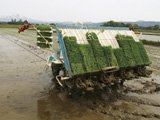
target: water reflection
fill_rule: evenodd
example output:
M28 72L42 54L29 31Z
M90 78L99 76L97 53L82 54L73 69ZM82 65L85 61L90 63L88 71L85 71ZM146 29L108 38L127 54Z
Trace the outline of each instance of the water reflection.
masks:
M109 94L113 94L109 91L108 90L108 96L104 95L107 93L103 94L104 93L100 94L99 92L95 93L88 93L83 95L82 93L79 98L79 95L74 96L74 98L70 99L71 98L67 98L66 94L59 91L54 87L49 87L53 89L49 89L48 91L48 94L44 97L42 98L37 101L38 111L38 118L41 120L91 120L89 119L96 120L103 120L103 116L99 114L98 115L93 111L95 110L87 109L85 108L92 108L93 106L95 107L99 104L94 104L98 101L115 101L115 97L111 96Z

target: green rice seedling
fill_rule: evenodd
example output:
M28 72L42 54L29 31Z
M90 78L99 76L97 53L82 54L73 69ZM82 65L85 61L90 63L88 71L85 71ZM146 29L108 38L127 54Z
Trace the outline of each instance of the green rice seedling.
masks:
M71 64L71 68L73 73L76 74L84 73L85 72L84 68L85 69L83 64L81 63L69 63Z
M37 35L41 36L40 35L41 34L43 36L52 36L52 33L48 32L39 32L41 33L39 34L37 31Z
M44 43L37 43L37 47L38 46L42 48L49 48L49 45Z
M47 40L42 39L44 38L41 38L37 37L37 41L44 42L46 42L46 40L49 42L52 42L52 39L50 38L45 38Z
M127 62L128 60L129 66L130 67L135 67L136 65L135 59L134 59L131 48L127 49L123 49L123 51L125 55Z
M125 56L124 52L122 48L116 48L118 49L114 49L114 54L118 63L118 64L120 68L121 69L129 67L129 65L128 61Z
M145 64L144 63L140 52L138 48L137 44L134 40L133 38L132 40L128 40L129 44L130 44L132 53L136 63L136 65L140 66Z
M76 41L76 37L69 37L65 36L63 39L66 47L68 57L70 65L71 65L71 69L74 74L76 74L86 72L86 70L83 62L83 58L81 52L79 48L79 46Z
M93 33L87 33L86 36L90 45L91 45L94 55L94 57L96 61L98 69L102 69L102 68L107 66L106 61L106 57L105 57L103 49L100 43L96 34L92 32Z
M141 55L144 63L144 65L147 65L151 64L151 61L150 61L146 51L142 42L136 42Z
M128 41L132 40L132 37L123 35L118 35L116 36L117 42L118 42L120 47L122 48L127 61L128 61L129 68L130 67L135 67L136 66L136 62L134 57L132 51L131 47Z
M116 37L118 42L120 46L123 50L126 58L128 60L129 66L130 67L132 67L144 65L148 65L152 62L149 61L149 58L142 43L140 42L136 42L133 38L132 36L118 35Z
M116 58L113 50L111 46L106 46L108 47L103 47L104 54L106 59L106 67L117 66L117 69L119 69L119 66Z
M49 26L43 25L40 25L36 26L37 30L49 30L50 32L51 28Z
M90 72L98 70L97 64L95 58L94 59L94 54L92 48L90 44L79 44L79 48L80 48L83 59L84 64L87 72Z

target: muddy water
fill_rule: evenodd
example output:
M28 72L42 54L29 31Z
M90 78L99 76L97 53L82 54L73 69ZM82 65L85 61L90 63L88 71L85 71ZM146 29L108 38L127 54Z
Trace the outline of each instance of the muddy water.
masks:
M116 90L109 88L103 91L99 89L94 92L73 93L71 96L68 96L64 93L62 93L55 88L53 83L51 83L52 75L50 70L47 72L44 71L45 61L29 52L24 49L16 44L7 39L6 35L0 33L0 120L115 120L119 119L130 120L156 120L160 119L160 84L159 73L160 75L159 67L160 69L159 58L160 54L159 52L160 48L145 46L148 52L153 63L149 68L153 70L153 74L151 78L141 78L131 81L126 81L123 87L118 90Z

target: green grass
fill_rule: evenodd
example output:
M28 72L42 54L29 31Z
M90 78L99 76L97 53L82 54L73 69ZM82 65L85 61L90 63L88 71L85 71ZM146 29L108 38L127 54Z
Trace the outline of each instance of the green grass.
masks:
M132 37L123 35L117 35L116 37L117 41L119 44L119 45L123 50L123 54L125 55L126 61L129 61L127 63L129 64L126 66L131 67L135 67L136 66L136 62L133 55L131 47L128 41L134 39Z
M96 34L92 32L93 33L87 33L86 36L90 45L91 45L94 55L94 57L96 61L98 69L100 69L106 66L107 66L106 61L106 60L103 49L100 43L99 42L98 38Z
M125 56L124 52L122 48L116 48L118 49L114 49L114 54L118 63L118 64L121 69L126 68L130 65L127 64L129 64Z
M68 57L72 72L75 74L87 72L91 72L95 71L100 70L105 67L115 66L119 66L118 65L116 58L115 58L113 50L111 46L106 47L102 47L100 43L99 42L97 35L94 33L88 33L87 32L86 37L88 41L88 44L77 44L76 37L67 37L67 36L63 38L66 48Z
M42 48L49 48L49 45L44 43L37 43L37 47L38 46Z
M98 70L95 58L94 57L94 53L90 44L80 44L79 46L82 56L85 67L87 72L90 72Z
M19 28L23 26L24 25L14 25L4 24L0 24L0 28Z
M38 29L36 30L43 30L41 31L46 30L50 31L52 29L48 26L44 25L39 25L35 27ZM48 36L52 36L52 33L48 32L40 32L42 36L45 36L43 37ZM41 43L36 45L38 45L38 46L43 48L47 48L50 46L47 44ZM37 36L37 41L43 42L47 42L42 38L38 38ZM49 42L53 41L51 40L53 39L48 38L44 38ZM39 35L38 31L37 34L38 35Z
M142 32L149 32L156 33L160 33L160 30L151 30L139 29L135 29L135 31Z
M19 33L18 32L18 28L0 28L0 31L10 35L17 38L30 43L33 45L36 45L37 41L36 31L34 30L30 30L28 29L23 32Z
M143 60L144 65L148 65L151 64L151 61L150 61L146 51L142 42L137 42L137 45L140 52L141 56Z
M67 36L63 38L66 48L68 57L70 64L72 72L75 74L86 72L86 70L84 66L83 59L81 53L81 52L78 45L76 41L76 37L67 37Z
M145 42L158 43L160 43L160 41L154 41L150 40L140 39L140 41Z
M52 36L52 33L48 32L40 32L40 34L37 32L37 35L40 35L41 34L43 36Z
M44 25L38 25L36 26L37 30L50 30L52 29L48 26Z
M45 38L47 40L42 39L44 38L37 38L37 41L44 42L46 42L46 40L49 42L52 42L52 39L50 38Z
M119 44L119 45L122 49L123 53L119 54L119 57L116 50L116 55L117 59L121 59L120 58L122 54L124 55L121 57L125 57L125 58L124 62L126 63L125 67L132 67L144 65L149 65L151 63L143 45L141 42L138 42L134 41L133 37L129 36L121 35L117 35L116 38ZM120 65L123 63L119 63ZM120 60L119 62L121 62Z
M111 46L104 46L106 47L100 45L98 38L96 34L92 32L93 33L88 33L87 32L86 37L88 41L88 44L77 44L77 42L76 37L67 37L67 36L63 38L66 48L69 61L71 68L72 73L77 74L83 73L86 72L92 72L100 70L105 67L110 67L115 66L119 67L116 69L131 68L138 66L141 66L148 65L151 63L147 54L142 43L141 42L137 42L130 36L121 35L117 35L116 38L119 44L120 48L114 49L113 50Z

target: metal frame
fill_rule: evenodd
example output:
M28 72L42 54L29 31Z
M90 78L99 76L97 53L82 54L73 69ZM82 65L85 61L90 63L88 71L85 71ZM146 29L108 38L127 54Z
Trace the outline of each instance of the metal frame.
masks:
M61 48L60 48L62 51L63 58L64 60L65 68L69 73L69 77L72 77L71 68L69 63L69 59L68 58L67 53L63 39L59 31L59 29L96 29L111 30L128 30L128 28L126 27L97 27L91 26L93 27L85 26L78 26L64 25L55 25L56 27L56 31L60 44Z
M66 49L64 43L64 42L61 35L59 31L59 29L56 24L56 31L60 44L60 48L62 51L63 58L64 60L65 68L69 73L69 77L72 77L71 70L68 58Z
M99 29L108 30L129 30L128 27L104 27L90 26L80 26L66 25L57 25L55 26L59 29L97 29L101 30Z

